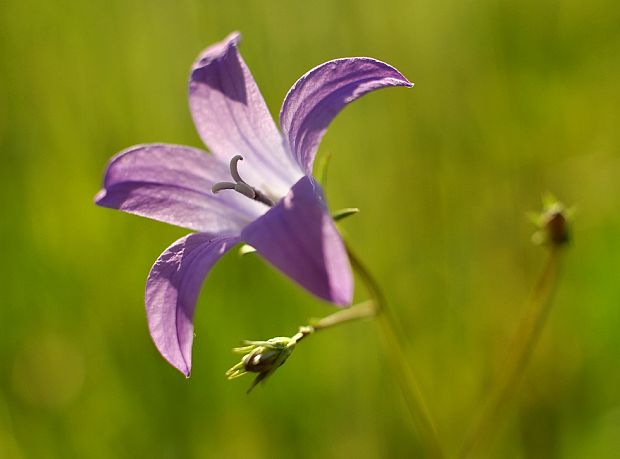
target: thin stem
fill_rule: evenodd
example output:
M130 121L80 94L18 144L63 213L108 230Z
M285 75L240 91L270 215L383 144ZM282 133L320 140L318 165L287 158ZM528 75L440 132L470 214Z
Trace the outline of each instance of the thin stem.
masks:
M369 300L337 312L312 323L312 327L317 331L332 327L344 323L365 318L375 317L377 313L376 307L373 301Z
M544 268L532 292L528 307L519 325L514 337L505 366L499 375L495 391L488 401L482 417L473 432L464 444L459 458L477 457L478 452L485 444L490 442L499 424L500 415L504 410L514 395L540 336L551 307L553 294L557 284L562 252L561 245L552 245Z
M366 301L352 306L348 308L319 319L312 319L310 325L299 327L298 333L291 338L291 346L295 345L308 336L317 332L323 330L345 323L366 318L370 318L376 316L377 312L373 301Z
M408 363L403 348L401 334L398 330L397 322L388 308L383 294L377 282L348 245L345 245L353 268L364 284L371 299L325 317L321 319L312 321L310 325L300 327L298 333L291 338L290 346L294 346L307 337L321 330L352 321L377 316L387 349L386 353L398 381L417 430L428 451L428 458L441 459L444 455L433 423L416 378Z
M388 307L382 291L377 282L347 243L346 248L353 268L364 284L373 302L383 335L389 360L397 379L416 428L426 446L429 457L440 459L444 457L441 445L438 439L437 432L422 394L416 377L408 363L404 350L402 335L399 330L396 320Z

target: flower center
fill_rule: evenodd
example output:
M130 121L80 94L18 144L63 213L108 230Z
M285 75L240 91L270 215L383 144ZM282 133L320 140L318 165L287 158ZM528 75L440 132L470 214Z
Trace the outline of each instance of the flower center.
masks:
M235 155L230 162L230 173L235 182L217 182L212 187L212 192L215 194L222 190L233 190L249 198L262 203L272 208L276 204L272 200L259 190L247 184L241 177L237 168L237 163L244 158L240 155Z

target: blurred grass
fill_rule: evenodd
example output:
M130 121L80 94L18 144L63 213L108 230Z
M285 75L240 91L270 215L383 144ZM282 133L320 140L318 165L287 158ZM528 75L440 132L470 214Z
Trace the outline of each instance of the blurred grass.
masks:
M307 340L274 379L248 398L243 392L249 380L226 382L222 373L235 361L230 349L244 339L290 334L309 317L332 312L256 258L229 254L210 275L197 309L193 376L186 381L158 356L148 336L143 311L143 281L155 257L184 230L95 207L92 202L108 157L131 144L158 141L200 146L187 109L186 84L189 66L200 50L236 29L245 34L241 50L275 116L288 87L307 69L333 57L368 55L390 62L417 84L413 90L393 89L370 95L347 108L334 122L320 149L334 153L326 192L332 208L355 206L363 211L343 224L352 242L383 283L409 337L409 353L449 451L455 451L477 415L542 261L542 251L532 246L525 211L538 209L541 192L549 190L579 210L565 273L551 318L514 407L488 457L607 458L620 456L620 284L617 279L620 263L620 128L620 8L615 0L497 1L395 1L386 6L371 1L310 2L138 1L6 0L0 4L0 233L4 260L0 274L0 458L218 457L242 458L303 457L411 457L420 452L396 386L384 362L373 323L357 323Z

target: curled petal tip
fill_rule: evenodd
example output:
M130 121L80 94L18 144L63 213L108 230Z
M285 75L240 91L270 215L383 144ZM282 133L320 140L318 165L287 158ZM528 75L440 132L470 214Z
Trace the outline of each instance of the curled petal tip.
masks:
M187 361L185 356L181 355L172 355L168 353L163 354L160 344L161 340L156 338L151 334L152 339L159 351L162 356L168 363L182 374L186 378L184 379L189 379L191 375L191 354L188 356Z
M168 359L166 359L173 367L181 373L182 373L185 378L185 379L189 379L191 375L191 367L187 365L186 361L180 362L174 362Z
M105 198L107 193L106 189L102 189L94 196L93 201L96 205L101 205L101 201Z
M232 47L236 47L241 41L241 34L236 31L231 33L221 41L205 49L198 57L193 66L193 70L196 70L206 66L223 55Z
M231 42L236 45L241 42L242 38L242 34L238 31L233 31L223 40L226 42Z
M162 352L162 355L167 362L173 367L181 373L187 379L189 379L191 375L191 362L186 361L183 357L180 358L169 355L164 355ZM161 353L158 343L159 340L151 335L152 338L156 346Z
M390 78L385 79L387 80L392 79L395 84L395 86L400 86L408 88L414 87L414 83L412 82L406 77L397 69L389 64L384 64L388 67L391 68L391 69L396 75Z
M369 57L351 57L332 60L313 68L299 79L288 92L280 112L280 125L288 146L298 163L309 176L311 174L317 149L326 130L334 117L347 105L365 94L382 88L399 86L408 87L414 86L401 72L387 63Z

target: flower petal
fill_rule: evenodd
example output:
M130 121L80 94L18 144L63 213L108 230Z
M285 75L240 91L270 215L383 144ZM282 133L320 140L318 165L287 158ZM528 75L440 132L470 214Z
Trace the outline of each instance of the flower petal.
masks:
M189 87L189 96L191 112L197 129L203 141L215 155L225 162L229 161L234 155L240 154L248 161L242 165L241 175L250 185L276 197L283 197L295 182L303 175L300 169L284 148L283 140L268 110L261 94L247 66L236 49L241 37L238 33L233 33L223 41L208 48L199 56L192 69Z
M314 68L300 78L289 91L282 106L280 114L280 126L291 151L306 174L311 175L316 151L329 124L344 106L371 91L390 86L414 86L399 71L385 63L371 58L355 57L332 60Z
M248 223L264 213L266 207L233 192L224 192L214 195L210 189L215 182L229 179L230 175L227 165L205 152L191 147L160 144L133 146L114 157L110 162L105 174L103 188L94 199L97 204L199 231L208 231L214 233L237 233Z
M351 303L353 291L353 279L345 247L332 219L323 201L321 188L309 177L305 176L293 186L288 195L265 214L243 230L241 238L253 247L272 264L312 293L328 301L341 305L347 305Z
M204 279L216 261L239 241L236 237L215 236L205 233L194 233L179 239L163 252L152 267L147 280L145 300L148 324L152 338L158 350L167 361L189 378L191 369L191 351L193 339L193 318L196 301Z

